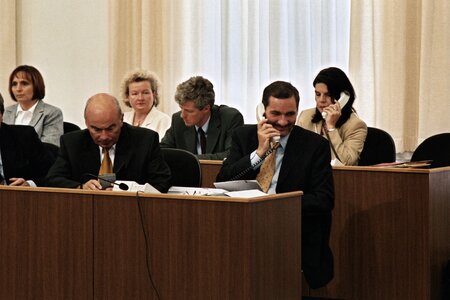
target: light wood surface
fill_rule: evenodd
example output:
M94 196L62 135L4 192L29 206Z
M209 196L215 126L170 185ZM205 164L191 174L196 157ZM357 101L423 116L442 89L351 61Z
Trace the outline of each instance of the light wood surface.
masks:
M88 192L80 190L0 187L0 266L0 299L157 299L156 289L161 299L299 299L301 294L301 192L296 192L250 199L164 195L138 195L122 192ZM148 235L148 249L147 256L154 285L150 283L146 265L146 246L138 208L138 200L141 205L144 218L144 227Z

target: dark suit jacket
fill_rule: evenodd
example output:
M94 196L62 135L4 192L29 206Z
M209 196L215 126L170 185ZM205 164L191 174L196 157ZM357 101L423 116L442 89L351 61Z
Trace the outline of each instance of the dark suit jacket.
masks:
M169 168L163 159L160 151L158 134L150 129L135 127L128 124L124 123L116 146L113 170L116 175L117 180L126 180L135 181L141 184L149 183L161 192L167 192L171 184L171 176ZM101 164L99 146L94 143L87 128L84 130L71 132L66 134L61 137L61 144L59 156L47 175L47 186L62 187L75 188L93 178L86 173L97 175Z
M8 179L13 177L22 178L26 180L32 180L38 185L42 185L44 178L48 171L54 160L50 152L40 140L35 130L31 126L15 125L9 125L1 122L0 131L0 147L3 170L7 183L9 183Z
M331 251L329 247L329 239L331 227L331 212L334 206L334 189L328 141L319 135L294 125L287 143L279 175L276 192L280 193L300 190L304 192L302 199L302 267L306 279L312 288L317 288L325 285L333 278L333 260ZM217 181L224 181L228 180L247 169L249 171L238 179L255 179L260 170L251 169L250 155L258 146L256 125L247 125L236 130L234 134L230 153L217 177Z
M197 142L195 126L187 127L181 117L181 112L173 113L172 118L171 126L167 131L161 142L161 147L166 148L176 148L186 150L196 155L200 159L222 160L228 155L231 144L232 134L235 128L243 125L243 116L238 110L224 105L219 106L214 105L211 111L211 115L207 134L206 149L206 154L197 155Z

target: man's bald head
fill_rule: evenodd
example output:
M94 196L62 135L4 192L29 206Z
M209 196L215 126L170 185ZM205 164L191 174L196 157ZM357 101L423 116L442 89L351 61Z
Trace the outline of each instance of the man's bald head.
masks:
M118 101L114 96L104 93L100 93L89 98L86 104L84 114L86 126L87 127L94 142L98 145L104 148L109 148L118 142L123 122L123 115Z
M95 95L94 95L87 100L84 113L85 120L89 109L91 112L95 112L97 110L103 111L108 110L115 110L119 116L122 116L122 111L119 103L117 99L113 96L109 94L105 93L100 93Z

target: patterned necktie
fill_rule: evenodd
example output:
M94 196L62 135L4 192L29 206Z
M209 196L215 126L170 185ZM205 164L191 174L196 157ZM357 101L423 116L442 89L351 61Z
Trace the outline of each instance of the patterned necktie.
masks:
M103 148L102 147L103 158L99 172L99 175L108 174L112 173L113 172L112 167L112 163L109 154L109 149Z
M263 192L267 193L269 189L271 182L275 172L276 154L277 150L281 143L277 142L273 147L273 152L267 156L262 165L258 174L256 178L261 187Z
M199 127L198 130L198 132L200 136L200 141L201 151L202 153L200 154L205 154L206 152L206 138L205 133L201 127Z

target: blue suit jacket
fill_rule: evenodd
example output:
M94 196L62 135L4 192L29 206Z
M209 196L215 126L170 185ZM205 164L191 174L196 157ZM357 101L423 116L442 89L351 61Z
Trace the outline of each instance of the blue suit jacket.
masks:
M306 279L312 288L317 288L325 285L333 278L333 260L331 251L329 247L329 240L331 228L331 212L334 206L334 188L330 158L329 142L319 135L294 125L286 146L276 189L277 193L303 190L302 203L302 267ZM247 125L236 130L234 134L230 154L223 164L222 168L217 177L217 181L224 181L229 180L245 170L249 171L239 179L255 179L260 170L251 169L250 154L258 148L257 129L256 125Z

